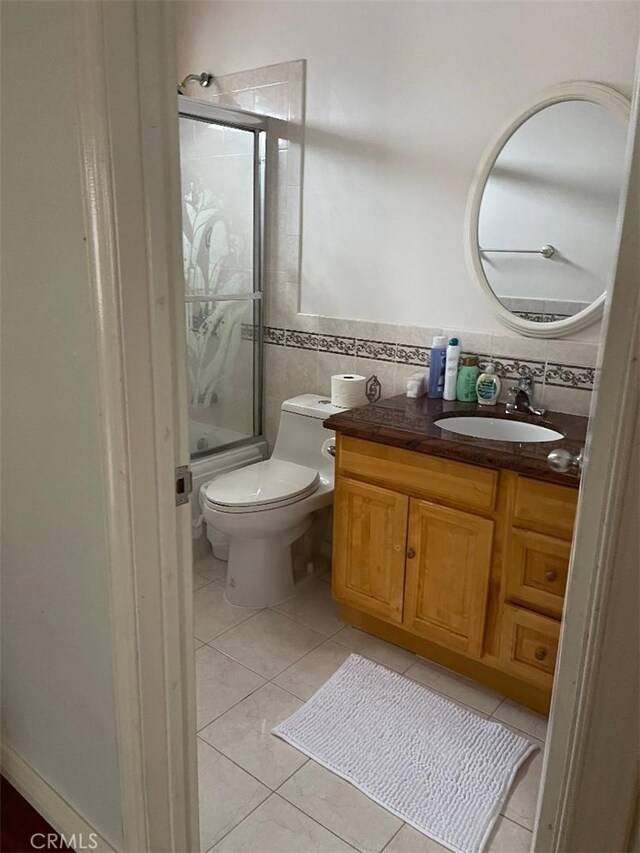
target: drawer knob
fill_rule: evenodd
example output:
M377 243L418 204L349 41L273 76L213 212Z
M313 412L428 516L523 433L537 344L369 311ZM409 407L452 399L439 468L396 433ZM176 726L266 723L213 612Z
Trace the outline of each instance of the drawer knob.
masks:
M535 650L535 658L539 661L544 661L547 656L547 651L544 647L540 647Z
M411 559L415 558L416 554L415 549L411 548L409 548L407 552L407 559Z
M557 572L553 570L552 570L545 572L545 580L549 582L553 582L558 579L557 578Z

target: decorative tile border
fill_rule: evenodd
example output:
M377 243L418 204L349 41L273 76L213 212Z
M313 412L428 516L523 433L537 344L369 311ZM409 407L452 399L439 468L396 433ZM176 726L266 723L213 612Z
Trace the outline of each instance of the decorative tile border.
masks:
M396 343L382 342L371 340L364 340L356 339L356 357L370 359L379 361L396 362Z
M254 342L258 339L258 327L252 323L240 323L241 339Z
M311 332L287 329L286 333L285 342L285 346L301 349L314 350L318 350L318 334Z
M430 364L430 348L405 344L398 344L396 350L396 362L402 364L428 367Z
M512 311L513 314L525 320L542 323L553 322L565 319L573 315L541 312L521 311Z
M497 373L501 378L509 380L516 380L522 377L531 377L540 382L544 381L545 373L545 362L539 361L514 359L502 360L498 358L492 359L488 356L483 356L485 365L488 361L492 360Z
M355 356L356 352L356 337L354 337L323 334L319 334L319 351L322 352L332 353L350 356Z
M265 326L263 333L263 339L265 344L270 344L280 346L285 346L285 338L286 334L285 329Z
M545 379L545 383L552 386L592 391L594 387L595 377L595 368L555 363L548 363L546 367Z

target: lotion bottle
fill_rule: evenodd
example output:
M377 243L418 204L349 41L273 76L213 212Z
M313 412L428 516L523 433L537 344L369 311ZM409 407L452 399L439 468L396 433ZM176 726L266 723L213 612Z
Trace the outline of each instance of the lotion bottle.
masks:
M478 365L478 357L474 355L462 357L462 365L458 374L457 385L457 399L462 402L472 402L477 400L476 388L476 384L480 371Z
M485 368L484 372L479 376L476 383L477 399L478 403L482 405L496 405L501 389L501 379L496 375L493 363L488 363Z
M456 400L456 387L458 372L459 360L461 349L458 338L452 337L449 341L446 353L446 357L444 387L443 398L448 401L452 401Z

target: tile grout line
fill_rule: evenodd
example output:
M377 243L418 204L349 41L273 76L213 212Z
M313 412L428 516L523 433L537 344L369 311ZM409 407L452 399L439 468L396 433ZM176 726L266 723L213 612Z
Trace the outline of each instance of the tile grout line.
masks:
M300 657L271 678L269 679L227 654L205 642L195 638L202 642L203 646L207 646L217 653L222 655L237 664L245 668L253 674L263 679L263 683L259 685L220 714L219 714L195 731L197 736L209 725L236 707L267 684L272 684L300 701L304 702L308 701L298 696L291 691L275 683L275 679L309 655L330 638L324 638L323 641Z
M280 787L278 790L274 792L276 796L280 797L284 802L291 806L324 829L329 832L350 848L359 852L357 853L362 853L358 847L356 847L340 835L339 836L338 832L325 825L322 821L315 817L309 814L305 810L294 803L287 799L287 797L280 793ZM385 812L393 817L396 817L382 807ZM363 793L356 786L352 786L361 793ZM309 759L310 762L314 759ZM324 765L317 765L321 767ZM306 766L306 764L302 766ZM363 796L367 796L366 794Z
M275 788L260 779L245 767L240 764L233 758L225 753L220 749L207 741L197 733L197 737L207 746L217 752L223 757L252 778L269 791L269 796L273 793L275 793L301 769L310 761L312 761L311 757L306 756L302 764L293 771Z
M207 853L212 853L218 844L219 844L232 832L239 827L261 806L274 794L272 792L249 812L242 819L242 820L218 838L210 848L208 848Z
M321 645L329 638L322 637L322 639L314 646L282 670L281 670L273 676L271 678L251 668L250 666L235 658L230 654L222 651L207 643L204 644L207 645L213 650L227 657L235 663L240 665L269 682L274 678L278 677L283 672L291 666L292 666ZM293 623L298 625L300 623ZM213 639L218 639L217 637Z
M288 803L311 819L318 823L324 828L331 832L342 841L357 850L361 850L336 832L336 830L332 829L319 819L311 815L301 807L289 800L284 794L280 793L281 785L275 793ZM403 827L405 823L404 820L391 812L379 803L372 800L362 789L345 779L342 780L352 786L356 791L362 794L374 804L384 811L385 814L400 821L401 825L398 829L380 851L381 852L393 839ZM328 772L333 772L328 768L324 768L324 765L314 762L320 767L328 770ZM313 761L313 759L308 760Z
M219 844L229 835L235 830L239 828L252 814L269 800L272 796L277 797L284 803L292 807L322 829L328 832L356 853L360 852L334 832L323 825L277 793L277 791L272 791L267 797L247 814L244 818L216 841L213 846L208 849L205 853L212 853Z
M270 682L265 681L264 683L259 685L224 711L211 719L203 726L196 730L196 736L199 737L201 732L212 723L217 720L225 714L238 706L242 702Z
M207 645L216 640L228 632L238 627L252 617L257 615L268 608L262 608L244 617L238 622L227 628L226 628L218 634L206 641L200 640ZM201 639L198 637L194 634L196 639ZM199 590L195 591L198 592Z
M384 846L380 852L380 853L384 853L404 828L404 827L408 825L406 821L402 821L402 824L397 831L389 840ZM429 836L424 836L427 837Z
M533 835L533 830L519 823L513 818L501 813L500 816L502 819L511 823L526 831L531 835Z
M347 623L341 623L340 627L332 634L326 635L321 631L316 628L312 628L300 620L291 615L277 610L274 607L270 606L266 608L279 615L283 616L296 624L314 631L319 634L322 634L325 640L331 639L345 627ZM275 605L277 608L279 605Z

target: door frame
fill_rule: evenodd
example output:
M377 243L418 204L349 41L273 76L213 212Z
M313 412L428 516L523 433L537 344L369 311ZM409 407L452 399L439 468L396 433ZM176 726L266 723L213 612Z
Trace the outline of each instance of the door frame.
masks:
M638 791L638 750L639 708L637 652L640 645L637 626L638 580L638 507L624 502L634 483L639 423L640 246L640 52L639 48L631 113L627 163L626 202L618 222L619 248L614 285L608 295L596 372L597 382L592 401L562 627L561 641L544 759L533 850L540 851L616 851L629 848Z
M188 461L183 300L181 268L174 4L130 0L88 3L77 0L79 126L96 331L99 349L99 384L103 403L103 457L110 490L108 529L111 551L111 615L125 850L198 851L195 698L192 619L191 539L189 507L175 508L174 466ZM595 811L581 808L579 786L582 772L606 774L607 768L580 748L593 719L599 674L603 671L604 619L611 616L615 576L612 557L621 510L620 498L631 454L630 427L637 412L637 358L631 354L638 317L637 233L640 222L637 199L629 192L618 269L604 324L605 335L600 358L600 383L591 418L557 678L543 771L543 785L533 849L568 850L578 821L596 821ZM640 160L637 137L632 188L637 185ZM637 126L639 87L636 80L632 123ZM612 747L619 751L620 733L611 732Z
M175 285L182 281L178 133L176 97L174 4L126 0L120 3L75 1L77 122L89 268L98 359L97 381L102 402L102 456L108 491L106 523L110 550L110 609L124 851L199 851L194 667L192 617L191 530L189 504L176 507L175 467L188 462L183 288Z

